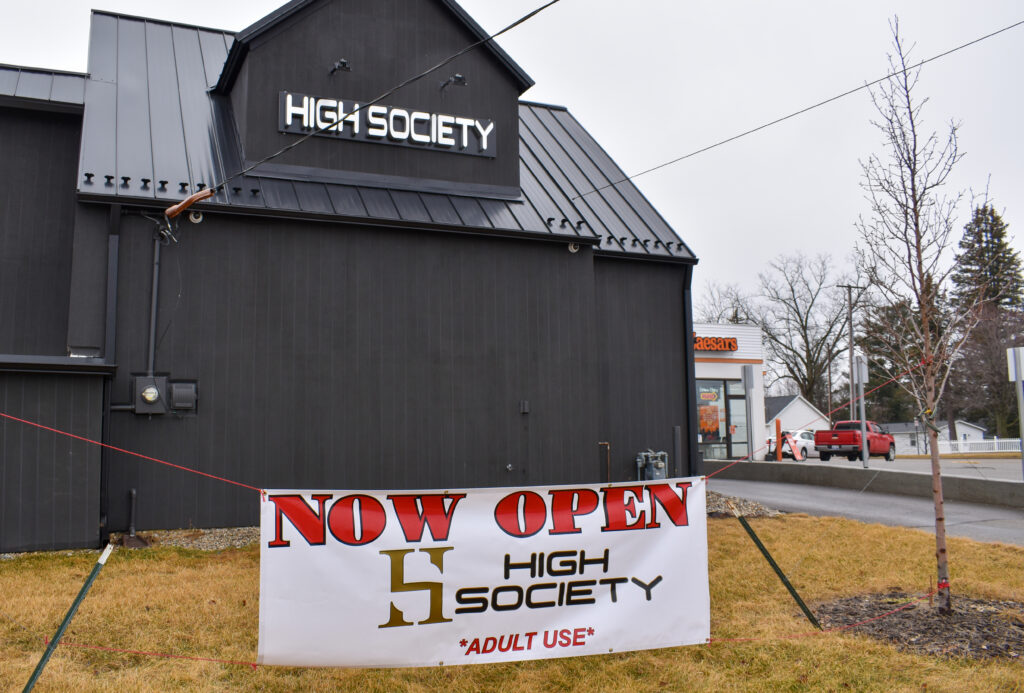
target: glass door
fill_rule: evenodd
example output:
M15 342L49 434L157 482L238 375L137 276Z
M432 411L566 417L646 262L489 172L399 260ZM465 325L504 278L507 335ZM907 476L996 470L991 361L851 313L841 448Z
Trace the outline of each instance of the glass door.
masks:
M723 380L697 380L697 399L699 446L705 459L728 459L728 431L725 390Z
M727 406L727 415L729 446L728 454L730 459L735 459L748 456L750 439L749 441L745 391L742 381L731 380L726 382Z

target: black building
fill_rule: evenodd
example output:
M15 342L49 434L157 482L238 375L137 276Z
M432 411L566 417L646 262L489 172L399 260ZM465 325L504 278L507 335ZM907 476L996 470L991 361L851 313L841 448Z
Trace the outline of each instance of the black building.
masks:
M697 474L690 288L695 257L631 183L610 158L564 108L518 101L532 80L492 42L368 106L366 102L487 35L453 0L296 0L238 34L98 11L92 15L88 75L0 65L0 413L259 487L320 488L423 488L615 481L636 478L635 455L648 448L670 451L671 473ZM96 546L106 532L128 527L130 489L138 489L137 528L255 524L259 507L254 492L173 469L7 418L0 418L0 551ZM206 187L217 192L167 225L162 210ZM265 162L258 163L317 128L332 128Z

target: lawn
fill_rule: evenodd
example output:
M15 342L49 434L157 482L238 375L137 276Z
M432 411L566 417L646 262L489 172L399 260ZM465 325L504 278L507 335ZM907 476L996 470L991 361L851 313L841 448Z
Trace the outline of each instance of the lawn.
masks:
M524 663L395 670L278 668L163 658L60 645L35 690L124 691L210 690L514 691L1024 691L1024 658L989 660L945 659L901 652L893 646L847 632L802 636L813 630L735 519L708 519L713 641L710 645ZM114 551L64 639L69 643L248 662L256 657L259 569L257 546L211 553L171 548ZM844 596L897 589L918 594L927 592L934 573L934 538L923 532L837 519L792 515L750 521L803 597L812 605ZM21 689L96 559L97 552L53 552L23 555L0 563L0 688ZM1024 602L1024 548L950 538L953 595Z

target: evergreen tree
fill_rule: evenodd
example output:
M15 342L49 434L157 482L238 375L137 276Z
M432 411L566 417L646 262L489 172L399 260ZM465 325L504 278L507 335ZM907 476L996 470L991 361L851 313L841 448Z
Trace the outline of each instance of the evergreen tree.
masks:
M1003 437L1015 435L1017 428L1017 410L1013 386L1006 380L1005 353L1008 347L1020 345L1024 322L1024 284L1020 255L1008 246L1006 230L1008 226L989 203L977 206L960 242L956 268L952 277L956 302L961 306L978 305L978 324L959 356L946 405L948 420L962 416L988 427L988 433Z
M1008 245L1006 234L1007 225L990 203L975 208L971 221L965 227L963 237L959 244L960 251L956 257L956 268L952 277L957 301L966 306L977 302L994 304L1001 308L1024 309L1024 281L1021 274L1021 261L1018 253Z
M908 303L884 306L868 305L864 310L863 332L855 340L858 347L867 356L869 363L869 378L865 386L865 405L867 418L882 423L912 423L916 418L919 410L913 397L907 390L906 376L878 387L900 372L900 364L890 357L885 343L891 325L905 322L912 311ZM920 358L919 350L915 350L915 358Z
M956 415L986 427L989 435L1001 437L1016 437L1018 432L1016 396L1012 384L1007 380L1006 351L1010 347L1024 345L1021 335L1024 330L1024 311L1001 308L993 303L982 306L978 324L962 351L956 368L957 376L950 386L955 396L950 401L958 405Z

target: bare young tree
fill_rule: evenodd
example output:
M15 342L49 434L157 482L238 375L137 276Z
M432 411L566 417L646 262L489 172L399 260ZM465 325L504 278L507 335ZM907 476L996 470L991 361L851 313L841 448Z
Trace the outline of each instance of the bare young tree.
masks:
M872 155L862 163L863 186L872 214L859 222L858 262L868 277L876 309L873 315L889 315L890 324L874 325L874 336L889 368L904 374L899 381L915 399L930 440L935 518L939 611L950 611L951 602L942 488L934 413L950 375L951 366L976 320L974 306L962 306L954 310L947 294L953 264L950 257L959 194L945 195L944 188L955 165L962 157L957 140L958 125L952 121L944 135L924 131L921 110L928 100L915 97L920 68L908 68L908 52L899 33L898 19L891 24L894 50L889 59L892 76L871 93L879 118L873 122L883 136L884 155Z

